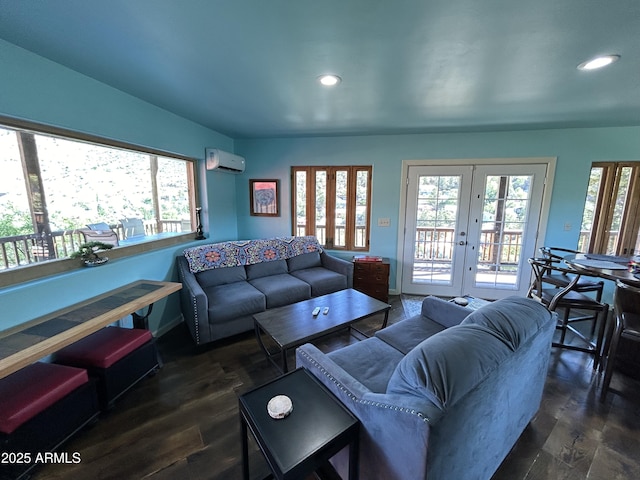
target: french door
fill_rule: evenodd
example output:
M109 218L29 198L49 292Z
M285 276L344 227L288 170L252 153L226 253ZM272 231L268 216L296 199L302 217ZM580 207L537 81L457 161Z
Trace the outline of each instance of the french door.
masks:
M491 299L502 298L511 295L525 295L529 286L530 270L527 259L534 255L547 166L543 164L520 165L409 166L408 177L403 254L402 292L411 294L452 296L469 295Z

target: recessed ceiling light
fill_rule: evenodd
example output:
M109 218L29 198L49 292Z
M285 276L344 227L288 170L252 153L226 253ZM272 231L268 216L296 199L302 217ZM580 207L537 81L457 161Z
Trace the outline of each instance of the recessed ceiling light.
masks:
M340 83L341 82L341 78L339 76L330 74L328 75L323 75L318 78L319 82L323 85L328 86L334 86Z
M620 59L620 55L604 55L592 59L588 61L584 62L576 67L580 70L592 70L601 68L611 64L615 62Z

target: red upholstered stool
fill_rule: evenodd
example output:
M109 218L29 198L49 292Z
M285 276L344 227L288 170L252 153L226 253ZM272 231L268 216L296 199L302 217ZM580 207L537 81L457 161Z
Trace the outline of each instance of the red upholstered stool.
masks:
M99 410L95 381L90 380L86 370L67 366L39 362L28 366L0 380L0 452L23 455L21 459L16 457L0 464L0 478L19 478L36 465L36 457L38 453L50 452L55 450L77 431L97 417Z
M107 327L57 352L54 356L55 363L85 368L98 379L98 394L101 411L112 409L114 401L147 375L157 370L159 366L157 349L152 335L148 330L140 329L131 329L116 327Z

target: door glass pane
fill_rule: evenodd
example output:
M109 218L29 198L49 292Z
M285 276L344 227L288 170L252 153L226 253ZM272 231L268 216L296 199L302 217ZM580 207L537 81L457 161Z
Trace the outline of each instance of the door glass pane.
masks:
M326 201L327 175L326 171L317 171L315 181L315 233L321 245L326 245Z
M296 215L296 235L303 236L307 234L306 208L307 204L307 173L304 171L295 171L295 181L296 203L295 207Z
M334 246L339 247L346 247L346 233L347 203L347 192L348 172L344 170L340 170L336 172L335 197L335 219L334 223L335 227L334 240Z
M496 286L500 287L512 286L516 287L518 270L521 263L521 250L527 222L532 180L532 176L496 176L486 175L483 203L482 227L478 253L478 261L475 282L476 286Z
M356 200L355 223L355 247L363 248L366 247L366 240L368 237L367 227L368 211L367 197L368 185L368 171L363 171L361 170L356 172Z
M416 231L412 282L417 283L434 283L450 285L452 281L452 270L456 223L458 212L461 176L433 176L419 175L418 180L418 190L416 210Z

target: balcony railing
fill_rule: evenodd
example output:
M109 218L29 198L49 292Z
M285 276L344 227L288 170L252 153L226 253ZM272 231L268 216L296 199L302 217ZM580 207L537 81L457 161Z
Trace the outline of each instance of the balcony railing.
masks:
M69 257L85 240L80 229L51 232L50 238L37 234L20 235L0 238L0 270L37 263L49 260ZM190 221L172 220L161 220L159 228L161 232L179 233L192 231ZM145 235L150 236L158 233L158 221L145 221ZM124 230L121 224L110 226L117 234L119 239L124 239ZM140 241L145 241L142 236Z
M58 258L67 258L84 240L81 230L52 231L51 238L52 256L47 239L37 234L31 234L0 238L0 270L31 264ZM479 263L492 266L507 265L516 265L520 263L522 231L505 231L501 240L493 230L486 230L481 233L479 249ZM416 234L414 261L438 261L447 262L452 260L453 248L456 242L454 229L448 228L431 229L417 228ZM189 221L173 220L160 220L160 231L177 233L193 231ZM334 245L345 245L345 226L338 226L335 230ZM145 235L150 236L158 233L158 223L154 221L145 221ZM356 245L365 245L366 231L364 227L356 227ZM326 227L316 225L316 235L321 245L326 244ZM120 239L124 239L124 230L121 224L111 226ZM588 240L589 232L580 232L580 246ZM296 235L305 235L305 225L297 225ZM610 243L617 238L618 232L610 231Z
M478 250L478 263L498 268L502 265L517 265L520 261L522 242L522 231L509 231L497 232L493 230L482 230ZM427 260L439 262L450 262L453 257L453 251L459 240L453 228L440 228L434 229L418 228L416 232L415 251L414 256L416 261L422 261Z
M334 234L334 247L346 246L346 226L336 226ZM355 233L356 236L355 241L355 246L366 246L366 227L357 225ZM316 231L315 235L321 245L326 245L326 228L324 225L316 226ZM305 235L305 224L298 224L296 230L296 235L301 236Z
M489 264L503 264L518 265L520 258L522 235L522 231L504 231L501 240L495 231L491 230L481 232L480 247L480 263ZM431 260L442 261L451 261L454 246L458 242L455 238L455 230L451 228L440 228L436 229L418 228L416 231L415 252L414 256L417 261ZM334 245L344 245L345 226L336 226ZM316 236L322 245L326 245L326 228L322 226L316 226ZM356 228L356 235L360 240L360 244L364 245L365 228ZM305 225L297 225L296 235L305 235Z

